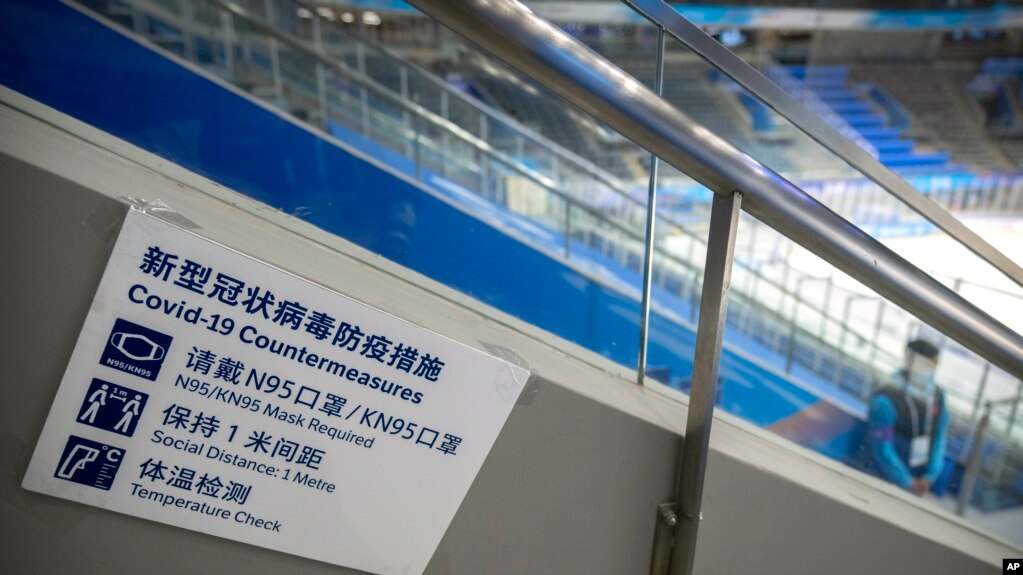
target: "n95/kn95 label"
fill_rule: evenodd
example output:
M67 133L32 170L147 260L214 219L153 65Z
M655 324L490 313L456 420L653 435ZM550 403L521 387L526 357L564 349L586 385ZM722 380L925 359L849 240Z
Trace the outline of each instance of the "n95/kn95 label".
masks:
M188 529L374 573L422 573L512 409L529 374L525 370L134 210L128 212L22 484L26 489Z

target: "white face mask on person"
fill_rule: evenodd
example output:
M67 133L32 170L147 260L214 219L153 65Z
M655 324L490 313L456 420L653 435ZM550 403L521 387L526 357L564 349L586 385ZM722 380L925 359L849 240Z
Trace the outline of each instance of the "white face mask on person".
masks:
M926 391L932 388L934 384L934 377L936 366L935 362L919 355L915 353L911 353L907 368L908 382L911 388L915 388L920 391Z

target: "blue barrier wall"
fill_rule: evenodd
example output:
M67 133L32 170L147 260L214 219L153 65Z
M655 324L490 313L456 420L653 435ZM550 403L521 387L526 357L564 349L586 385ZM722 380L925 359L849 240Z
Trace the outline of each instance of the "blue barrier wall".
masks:
M303 219L495 307L630 367L637 358L639 306L638 300L598 281L563 261L506 234L482 220L366 160L343 145L305 129L54 0L5 0L0 6L0 83L10 88L218 182ZM721 406L754 423L772 427L806 445L840 459L851 460L858 445L863 423L847 411L828 406L828 421L806 416L829 404L814 393L736 352L734 346L723 353ZM689 375L696 337L691 326L657 313L651 319L650 364L668 369L674 377ZM671 310L679 304L661 296L659 303Z

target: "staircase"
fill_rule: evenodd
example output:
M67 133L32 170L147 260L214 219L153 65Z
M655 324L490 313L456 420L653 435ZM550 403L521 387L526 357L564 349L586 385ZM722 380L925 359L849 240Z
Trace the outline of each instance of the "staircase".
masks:
M975 73L971 65L960 63L937 63L874 62L855 65L849 75L855 80L869 82L882 88L901 103L913 116L916 121L909 131L914 138L927 138L929 146L949 152L951 161L969 167L973 170L1012 170L1012 166L985 132L983 115L976 103L967 98L964 88Z
M848 66L778 66L767 69L767 77L777 80L787 76L795 80L778 82L794 95L804 90L812 93L833 115L830 121L841 130L851 129L858 137L853 139L890 169L903 173L932 173L950 170L950 154L942 151L920 151L915 140L901 137L908 126L909 117L902 114L897 101L869 85L850 86ZM878 94L879 99L870 98L874 94Z

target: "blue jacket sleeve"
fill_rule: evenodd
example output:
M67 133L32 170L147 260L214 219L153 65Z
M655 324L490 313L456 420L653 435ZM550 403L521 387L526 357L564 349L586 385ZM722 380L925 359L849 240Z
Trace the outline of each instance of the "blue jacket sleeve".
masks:
M944 467L945 458L947 443L947 432L949 424L948 409L942 409L941 413L932 434L932 438L930 460L924 476L932 484L936 482Z
M870 455L877 469L885 479L906 489L912 485L912 477L910 471L897 454L894 445L895 426L897 418L897 414L893 404L887 397L877 397L870 403L868 423L868 442Z

